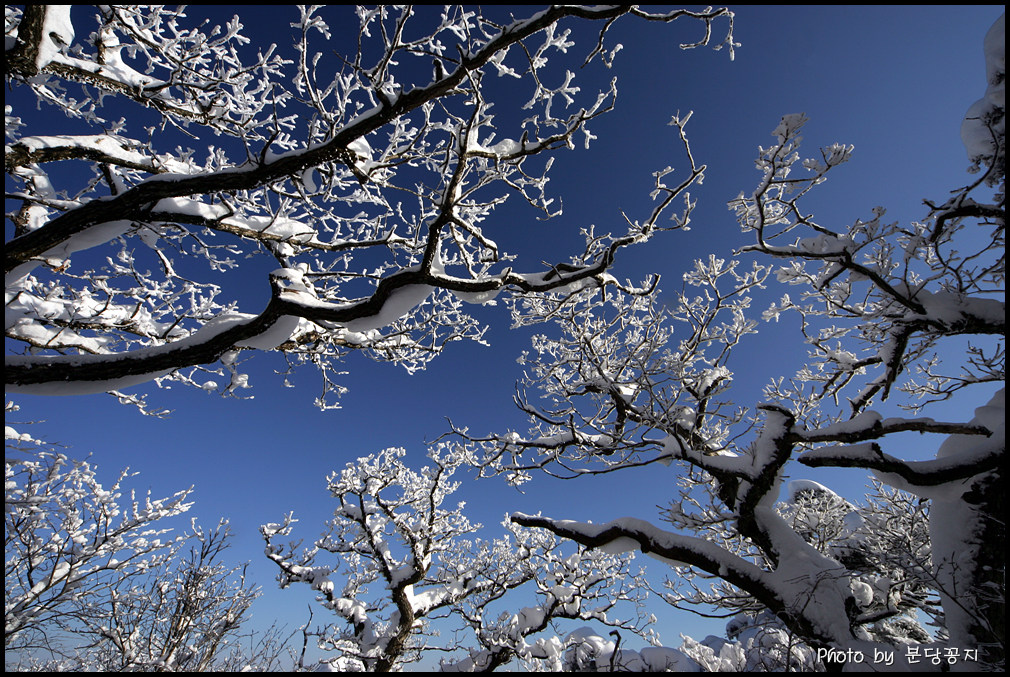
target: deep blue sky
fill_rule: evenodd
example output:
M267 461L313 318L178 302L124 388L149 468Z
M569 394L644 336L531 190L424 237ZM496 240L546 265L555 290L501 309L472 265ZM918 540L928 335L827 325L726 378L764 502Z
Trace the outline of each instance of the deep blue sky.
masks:
M659 235L646 248L622 257L614 273L619 279L662 273L665 289L679 288L681 274L693 259L713 253L727 257L744 242L726 202L759 181L753 163L757 146L771 144L770 132L784 113L807 113L807 151L838 141L855 145L854 159L816 192L808 207L839 228L882 204L896 220L923 217L922 198L939 199L966 180L967 160L958 134L963 113L985 91L982 39L1003 6L829 7L744 7L736 9L737 60L706 48L683 53L675 46L686 38L682 29L626 20L614 27L609 39L625 44L611 73L619 78L617 109L591 127L598 139L588 149L558 155L549 189L564 201L565 214L546 226L532 218L491 220L487 233L505 247L510 240L540 243L550 261L565 260L580 228L592 223L602 230L619 230L622 209L633 216L647 212L652 170L683 163L668 121L676 111L695 111L688 128L696 158L709 166L704 185L692 192L700 201L690 232ZM325 475L357 457L391 446L405 446L421 464L425 442L446 431L445 416L477 433L526 428L510 400L521 371L514 358L529 345L530 330L510 330L505 307L480 313L491 324L490 347L461 343L451 346L427 371L410 376L399 368L354 356L347 362L349 392L338 411L320 412L311 405L320 388L315 373L300 372L296 388L283 388L271 370L283 364L276 356L259 356L250 363L255 400L224 399L190 389L151 390L151 401L174 412L165 420L143 417L109 397L13 397L23 407L16 420L47 420L34 431L67 446L72 457L91 456L110 480L125 465L140 473L131 486L163 496L195 483L193 515L208 527L227 516L235 533L233 560L251 560L250 574L267 591L256 612L295 626L304 621L309 590L276 591L273 566L263 557L257 527L294 511L306 542L318 536L330 511ZM468 502L471 518L492 527L513 509L595 521L626 515L653 517L667 498L676 467L590 481L532 483L523 496L493 480L466 483L457 495ZM762 327L765 334L736 365L740 404L754 406L760 385L773 375L790 375L803 356L802 347L787 348L796 324L784 321ZM280 27L298 18L294 7L239 12L253 37L287 44ZM679 645L678 632L705 635L690 619L662 627L666 644ZM208 10L219 21L238 11L192 6L191 17ZM861 481L848 475L840 482L857 493ZM532 270L540 260L534 251L523 270ZM580 55L590 48L584 39L575 49ZM964 413L982 402L968 402Z

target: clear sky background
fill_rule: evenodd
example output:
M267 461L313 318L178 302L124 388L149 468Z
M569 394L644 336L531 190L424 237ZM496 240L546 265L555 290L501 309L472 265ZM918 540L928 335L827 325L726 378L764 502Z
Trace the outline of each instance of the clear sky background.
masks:
M660 234L644 248L624 252L613 274L620 279L663 274L662 288L675 291L692 260L713 253L724 258L746 242L725 203L760 180L752 162L783 114L805 112L810 119L805 134L807 154L836 141L856 145L853 159L815 192L806 206L836 229L885 205L891 218L906 221L924 217L923 198L942 200L950 190L967 182L967 159L958 133L964 112L985 91L982 38L1004 7L994 6L739 7L735 11L736 58L704 48L682 53L676 45L696 35L695 26L661 26L626 19L614 26L609 39L624 45L611 73L579 72L583 88L598 88L601 76L618 76L618 108L590 127L598 138L588 149L558 154L548 189L563 201L564 215L544 225L528 211L504 211L490 221L486 232L499 243L526 256L522 271L535 270L541 260L562 261L578 249L578 229L594 223L600 231L621 230L621 210L633 217L647 213L653 170L685 165L669 119L675 112L695 111L687 128L697 160L708 165L704 185L691 192L700 201L689 233ZM526 429L511 400L522 367L514 361L537 329L511 330L506 307L477 309L476 315L491 324L489 346L455 343L424 372L411 375L396 367L352 355L343 381L350 389L339 410L320 412L311 405L320 388L318 375L304 369L287 389L272 370L284 367L279 356L261 355L248 363L254 399L235 400L179 387L167 391L149 387L151 404L174 410L166 420L146 417L106 396L45 397L9 396L23 407L13 421L46 420L31 432L67 446L70 457L90 457L109 481L126 465L141 474L129 485L161 497L195 484L193 516L208 528L226 516L235 534L232 561L251 561L249 573L266 592L253 611L263 626L275 618L293 628L304 622L313 594L307 589L276 590L274 565L265 559L257 527L293 511L300 521L297 534L311 543L333 510L324 477L356 458L392 446L406 447L417 468L424 462L425 442L447 431L446 417L476 433ZM542 512L553 517L600 521L626 515L653 519L670 494L678 467L662 468L565 483L538 480L520 493L493 479L465 483L456 496L468 503L470 519L486 524L488 538L499 535L497 524L510 511ZM784 317L741 350L733 363L738 404L757 405L761 386L773 375L791 376L806 354L796 339L796 322ZM206 13L219 23L238 12L255 42L290 46L282 27L298 18L296 8L192 8L191 17ZM677 647L681 631L700 638L722 625L698 625L693 617L666 616L661 630L666 644ZM836 471L811 477L858 498L863 478ZM579 59L592 47L584 27L575 33ZM908 452L916 457L929 458L939 440ZM966 416L983 401L971 401L950 415ZM757 315L782 290L774 290L754 307ZM254 293L244 312L258 312ZM62 130L30 128L27 133L58 133Z

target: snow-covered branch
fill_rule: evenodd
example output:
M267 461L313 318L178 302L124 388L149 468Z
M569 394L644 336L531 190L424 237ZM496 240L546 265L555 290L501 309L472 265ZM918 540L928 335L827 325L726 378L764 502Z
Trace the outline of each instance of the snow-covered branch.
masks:
M120 671L127 670L196 671L272 666L280 654L276 635L260 634L247 648L238 642L250 635L242 629L258 590L245 582L244 567L227 567L221 559L230 542L225 522L209 533L192 523L190 533L172 536L171 520L190 509L189 490L164 499L138 498L123 501L124 485L131 474L124 470L112 484L103 486L90 462L74 461L8 424L6 428L5 499L5 644L9 666L34 670ZM17 410L10 403L7 413Z
M73 625L81 603L92 603L123 580L131 580L173 555L180 542L179 537L166 537L169 529L159 526L158 521L183 513L192 505L187 502L188 490L164 499L133 497L121 507L122 483L129 475L124 471L110 487L102 486L90 465L44 449L23 459L8 458L5 466L5 648L44 647L48 635Z
M786 116L774 133L778 143L762 151L758 164L765 176L758 189L729 203L744 230L754 234L756 243L743 249L787 260L776 273L779 281L803 288L798 302L787 295L765 315L776 318L784 311L798 312L816 360L800 376L809 383L820 383L823 393L833 395L861 383L856 395L849 398L853 413L859 413L877 397L887 399L895 386L921 399L940 396L951 378L934 375L930 359L942 340L960 336L997 337L1005 335L1002 250L1005 215L1001 194L996 196L997 204L981 206L970 195L983 183L981 179L955 192L956 196L942 207L933 206L927 220L907 226L884 221L885 209L875 208L872 220L858 220L848 227L832 228L814 220L801 206L804 196L851 156L851 148L836 145L821 150L821 157L799 160L800 132L807 119L801 115ZM1005 368L1001 349L990 349L963 367L964 375L956 380L990 381ZM967 218L979 218L978 227L991 230L992 237L962 238ZM913 369L932 375L925 383L900 379Z
M570 72L556 88L545 75L572 52L569 23L600 22L586 67L609 67L604 44L607 28L617 19L700 24L704 31L683 46L734 46L728 10L646 12L627 7L552 6L525 19L498 20L456 7L437 14L390 7L357 10L357 25L347 9L307 8L292 25L295 48L250 49L238 17L209 30L190 20L193 9L112 6L99 8L91 41L83 41L84 9L34 5L7 9L6 73L15 90L8 98L6 168L21 206L4 249L8 350L5 369L8 390L100 392L166 379L232 394L248 385L234 358L244 350L279 350L292 365L315 364L322 372L328 397L340 392L333 365L352 349L419 370L448 343L461 339L482 340L483 328L463 309L463 303L490 303L500 293L517 298L616 283L606 272L622 248L649 240L661 212L700 178L702 168L693 168L650 219L612 237L587 237L586 249L547 269L522 273L489 234L495 210L511 197L527 203L540 217L560 214L546 188L552 154L594 138L589 127L615 105L615 84L594 93L581 91ZM270 292L252 312L240 312L224 285L238 275L268 279ZM22 112L39 103L55 105L85 131L58 135ZM494 76L515 77L531 87L521 115L512 115L516 100L485 83ZM93 177L66 179L60 165L90 165ZM116 106L135 109L128 122L107 117ZM539 321L537 307L515 321ZM725 40L716 39L715 27L728 22ZM337 44L337 59L319 57Z

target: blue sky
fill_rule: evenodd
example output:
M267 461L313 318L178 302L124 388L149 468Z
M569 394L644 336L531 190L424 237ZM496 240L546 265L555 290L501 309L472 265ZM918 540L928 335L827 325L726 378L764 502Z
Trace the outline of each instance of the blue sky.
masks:
M663 287L674 291L692 260L712 253L727 257L745 241L725 203L742 191L751 191L759 178L753 164L757 146L771 144L770 132L783 114L803 112L810 118L805 135L808 151L835 142L855 144L854 158L813 195L808 208L839 227L884 205L893 219L911 220L924 216L922 198L939 199L966 180L967 160L959 137L960 119L985 88L981 38L1004 8L993 6L740 7L736 10L736 59L705 48L682 53L675 45L685 39L682 29L626 20L616 24L609 39L624 44L611 74L618 76L618 108L591 127L597 138L589 149L559 154L548 189L563 200L564 215L544 225L523 212L506 212L490 222L488 233L506 248L515 241L533 270L541 259L565 260L581 227L594 223L601 230L620 230L622 209L633 215L648 210L652 171L683 162L668 121L675 112L695 111L687 128L697 160L708 165L704 186L691 191L699 201L690 232L659 235L645 248L624 254L613 273L620 279L663 274ZM143 417L107 396L13 397L22 407L15 420L46 420L34 432L68 447L71 457L91 457L110 481L124 465L140 473L131 485L161 497L194 484L196 504L189 514L208 527L227 516L235 533L232 560L251 560L250 574L266 591L256 610L262 624L275 617L293 627L304 621L310 590L276 591L273 565L264 558L257 528L293 510L307 543L319 534L331 510L324 477L356 457L403 445L421 464L425 442L447 431L446 416L478 433L526 428L511 399L521 368L515 361L534 330L510 330L505 307L480 309L491 347L462 342L451 346L424 372L411 375L396 367L351 355L344 382L350 389L339 410L320 412L311 405L319 390L318 376L305 369L295 377L296 388L284 388L273 370L284 366L278 356L262 355L249 362L254 400L226 399L189 389L149 390L152 403L174 411L166 420ZM470 517L492 528L513 509L593 521L626 515L654 518L674 479L675 467L567 483L536 481L522 495L494 480L466 483L457 495L468 502ZM795 340L795 323L769 324L736 363L738 403L753 407L762 384L773 375L791 375L805 353ZM280 7L241 16L254 40L281 40L279 26L298 19L295 8ZM668 616L661 630L668 645L679 645L679 631L700 637L717 629ZM858 495L861 478L836 472L819 480ZM193 7L191 16L207 10L220 22L237 10ZM587 71L580 84L592 89L596 73ZM584 39L575 49L581 53L590 48ZM982 402L968 402L961 415Z

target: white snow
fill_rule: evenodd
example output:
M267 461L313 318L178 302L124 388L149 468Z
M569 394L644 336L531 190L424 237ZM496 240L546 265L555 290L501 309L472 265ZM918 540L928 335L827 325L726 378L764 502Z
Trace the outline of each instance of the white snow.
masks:
M502 289L500 288L487 291L474 292L458 291L453 290L452 294L465 303L481 305L495 305L497 297Z
M986 68L986 82L987 86L984 96L973 104L966 113L961 129L961 136L969 157L973 161L992 156L995 146L993 135L1005 136L1005 115L997 115L997 111L1005 110L1005 13L994 24L986 34L983 45ZM985 121L994 117L999 118L991 131Z
M787 500L794 503L801 492L807 491L815 493L823 493L830 496L838 496L835 492L820 483L810 480L801 479L789 481L786 487L787 493Z
M236 344L236 347L266 350L272 350L291 338L302 322L301 318L290 316L282 316L268 330L251 338Z
M426 301L433 291L432 286L420 284L408 284L393 291L382 306L377 314L360 318L344 323L345 328L351 332L364 333L384 327L409 314L413 309Z
M980 538L984 523L992 516L981 515L977 506L962 499L960 495L972 485L967 481L956 484L954 491L935 491L928 494L933 500L930 512L930 530L933 562L940 581L940 596L944 598L948 590L972 590L971 576L976 569L974 562L982 545ZM943 443L937 453L938 462L949 460L968 462L982 450L995 450L1005 455L1005 389L1000 389L985 406L976 409L972 423L985 426L994 432L990 439L976 436L951 435ZM955 599L954 603L945 602L946 624L952 646L969 646L974 636L970 626L976 622L971 610Z
M599 549L608 554L621 554L627 552L637 552L640 546L637 540L628 537L614 539L603 546Z
M75 32L70 17L71 5L47 5L41 31L42 38L39 43L35 66L40 70L46 67L72 44L75 36Z
M870 606L873 601L873 588L868 584L855 578L850 578L850 586L852 594L860 608L865 608Z

